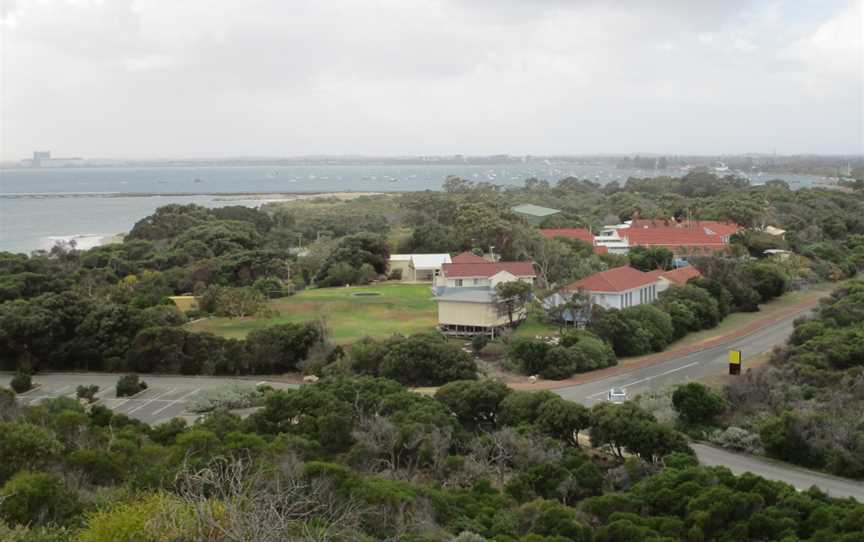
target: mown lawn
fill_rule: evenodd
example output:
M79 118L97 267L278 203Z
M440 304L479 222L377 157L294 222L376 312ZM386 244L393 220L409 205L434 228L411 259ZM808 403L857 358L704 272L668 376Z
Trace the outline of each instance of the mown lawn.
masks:
M303 291L293 296L269 301L269 307L279 314L272 318L214 318L187 325L189 331L204 331L231 338L242 338L250 331L271 325L325 318L333 341L340 344L348 344L364 337L385 338L398 332L406 335L435 329L437 325L437 310L428 284L384 284L365 287L322 288ZM360 292L379 293L379 295L366 297L351 295Z

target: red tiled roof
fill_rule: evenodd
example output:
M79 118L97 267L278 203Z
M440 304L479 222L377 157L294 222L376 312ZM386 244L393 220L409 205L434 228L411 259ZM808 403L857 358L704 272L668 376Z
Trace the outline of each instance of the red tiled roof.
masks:
M518 277L534 277L536 274L532 262L498 262L494 263L485 261L481 263L446 263L442 265L442 275L447 278L480 277L490 277L501 271L506 271Z
M700 277L702 276L700 272L694 266L690 265L670 271L664 272L660 275L665 279L677 285L685 285L690 279Z
M598 255L603 254L607 254L608 252L608 247L604 246L595 245L593 248L594 253Z
M628 239L631 246L644 246L648 247L657 246L665 247L675 251L683 247L692 248L697 248L701 250L723 250L727 245L719 235L709 235L703 231L690 228L680 228L671 227L667 228L629 228L617 230L620 236Z
M645 273L629 266L624 266L597 273L569 285L564 288L566 290L579 290L607 292L620 292L655 283L657 279L650 273Z
M732 222L728 222L708 220L693 220L679 223L669 219L634 219L630 225L630 229L661 229L672 228L704 232L709 235L729 236L740 231L742 227Z
M490 263L482 257L467 251L465 251L451 258L452 263Z
M645 228L668 227L673 227L679 224L675 220L671 219L633 219L630 224L630 228Z
M564 237L570 239L578 239L593 245L593 237L587 228L562 228L560 229L543 229L539 230L540 234L545 237L551 239L558 237Z
M646 274L656 280L660 278L666 271L662 269L656 269L658 270L654 270L647 272L646 273Z
M692 224L698 227L712 231L716 234L722 236L728 236L736 233L744 228L732 222L710 221L693 221Z

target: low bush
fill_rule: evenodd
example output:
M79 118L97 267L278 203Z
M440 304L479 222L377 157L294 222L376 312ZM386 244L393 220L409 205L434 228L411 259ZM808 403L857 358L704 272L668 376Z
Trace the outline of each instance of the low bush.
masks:
M76 390L76 394L79 399L85 399L89 403L94 402L95 396L100 389L98 385L79 385Z
M488 345L489 339L487 335L483 334L478 334L473 337L471 341L471 345L472 349L476 355L479 355L482 350Z
M739 427L731 426L723 430L718 430L709 435L709 440L713 443L725 448L757 455L763 454L764 450L759 435L748 431Z
M33 386L31 376L25 373L18 372L12 379L10 383L10 387L17 393L23 393L31 390Z
M136 374L131 374L120 377L116 385L116 397L127 397L132 396L148 388L146 383Z
M195 413L204 413L219 409L234 409L247 408L263 404L265 394L263 390L255 386L239 384L234 383L217 388L210 389L198 394L188 405L188 410Z

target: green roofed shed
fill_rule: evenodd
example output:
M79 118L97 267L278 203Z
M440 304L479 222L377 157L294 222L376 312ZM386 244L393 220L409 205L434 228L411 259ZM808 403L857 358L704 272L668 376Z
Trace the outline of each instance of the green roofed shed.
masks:
M547 217L552 216L561 212L560 210L540 206L532 204L521 204L512 208L512 211L526 219L530 224L538 225Z

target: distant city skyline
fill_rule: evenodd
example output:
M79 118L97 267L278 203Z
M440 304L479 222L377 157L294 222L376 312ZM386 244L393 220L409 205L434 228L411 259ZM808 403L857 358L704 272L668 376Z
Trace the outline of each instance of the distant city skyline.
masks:
M864 153L864 0L761 0L637 2L476 0L402 0L317 2L260 0L253 9L240 2L202 1L100 2L5 0L0 6L0 161L20 161L37 149L87 159L227 159L238 157L481 155L592 155L603 154L712 155L756 153L848 155Z

